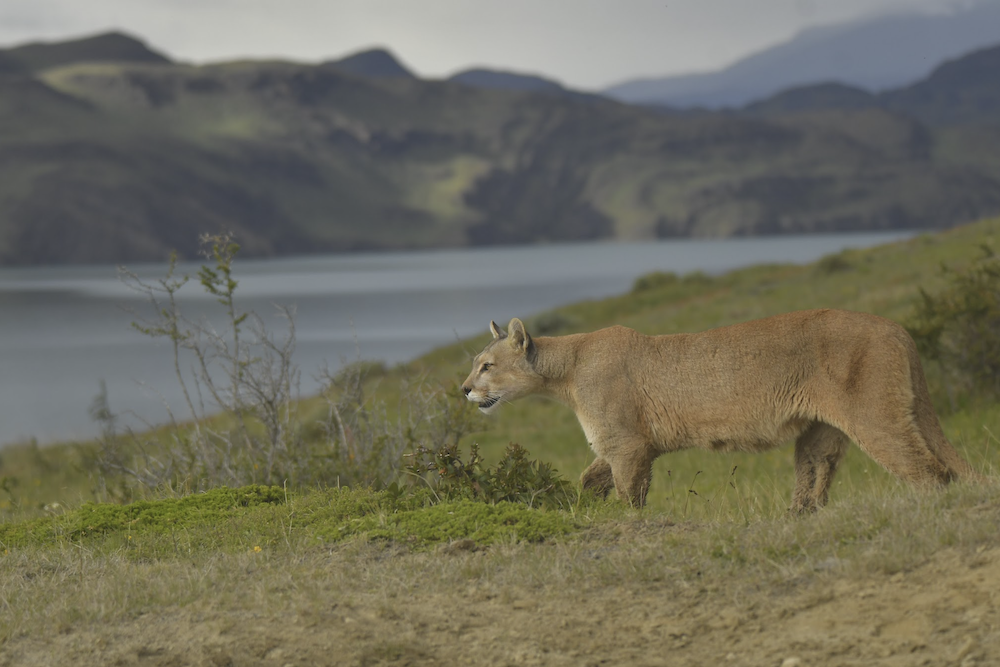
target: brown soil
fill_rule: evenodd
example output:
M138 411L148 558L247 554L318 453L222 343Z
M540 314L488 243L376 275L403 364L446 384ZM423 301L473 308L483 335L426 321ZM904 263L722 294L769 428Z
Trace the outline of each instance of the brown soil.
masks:
M413 665L768 665L788 667L815 665L1000 665L1000 548L972 553L944 550L912 572L848 579L825 573L802 582L789 581L779 590L745 588L739 592L667 583L619 586L595 584L591 589L540 593L516 585L499 590L473 585L459 594L405 590L388 602L384 594L366 593L363 588L337 602L296 606L292 592L291 611L274 614L187 607L163 609L118 624L73 626L52 637L19 637L0 649L0 666L160 666ZM440 558L475 559L480 555L459 551Z

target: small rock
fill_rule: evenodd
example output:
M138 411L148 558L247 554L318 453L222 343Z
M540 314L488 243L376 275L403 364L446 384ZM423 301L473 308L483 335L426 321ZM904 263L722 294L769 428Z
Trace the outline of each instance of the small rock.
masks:
M788 657L783 660L780 667L802 667L803 663L801 659L797 657Z

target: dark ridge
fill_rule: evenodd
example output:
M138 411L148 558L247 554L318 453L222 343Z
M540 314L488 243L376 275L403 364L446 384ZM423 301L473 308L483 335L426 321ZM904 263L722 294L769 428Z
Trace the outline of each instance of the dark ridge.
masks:
M60 42L39 42L27 44L7 50L6 55L14 58L31 71L39 71L59 66L83 62L121 62L167 64L171 62L168 58L148 48L144 42L119 32L109 32L90 37Z
M751 113L762 115L827 110L856 110L879 105L876 96L862 89L834 82L791 88L766 99L747 105L744 110Z
M512 90L519 91L563 93L567 92L563 86L556 82L539 76L522 74L504 71L477 68L463 71L452 76L447 80L470 86L487 89Z
M503 71L478 68L463 71L449 77L448 81L475 88L491 90L501 90L517 92L538 93L568 98L586 102L603 101L607 99L601 95L567 89L557 82L540 76Z
M912 115L929 124L936 125L989 122L1000 120L1000 45L989 48L978 50L960 58L947 61L934 70L928 77L910 86L884 93L880 97L885 105L893 109Z
M359 76L375 78L416 78L414 74L406 68L388 51L384 49L372 49L350 55L341 59L323 63L324 66L328 66L343 72Z
M30 74L29 68L18 59L4 51L0 51L0 75L7 75Z

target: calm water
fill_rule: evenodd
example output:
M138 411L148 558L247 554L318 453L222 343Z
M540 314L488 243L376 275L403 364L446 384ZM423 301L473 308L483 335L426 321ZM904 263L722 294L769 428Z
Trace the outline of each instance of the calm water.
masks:
M274 303L296 308L296 361L301 371L303 395L316 389L314 376L325 363L332 367L360 358L402 362L440 345L486 330L491 318L504 325L513 316L524 317L562 304L625 292L637 276L654 270L718 272L764 262L807 262L846 247L864 247L903 238L907 232L728 240L546 245L533 247L350 255L236 262L240 307L268 316L269 329L283 331ZM165 419L164 401L180 411L181 399L168 347L131 331L129 308L141 311L144 301L118 281L115 266L0 269L0 444L33 437L43 442L96 434L87 410L104 379L113 411L131 412L150 422ZM217 322L218 306L194 284L182 293L182 308L192 318L210 317ZM144 277L162 277L165 266L131 266ZM194 275L195 266L180 268Z

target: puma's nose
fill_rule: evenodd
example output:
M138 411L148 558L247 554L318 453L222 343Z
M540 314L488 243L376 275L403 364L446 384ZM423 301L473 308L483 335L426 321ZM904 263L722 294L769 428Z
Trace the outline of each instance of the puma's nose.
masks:
M467 396L471 393L472 389L471 387L462 385L464 386L462 387L464 394Z

